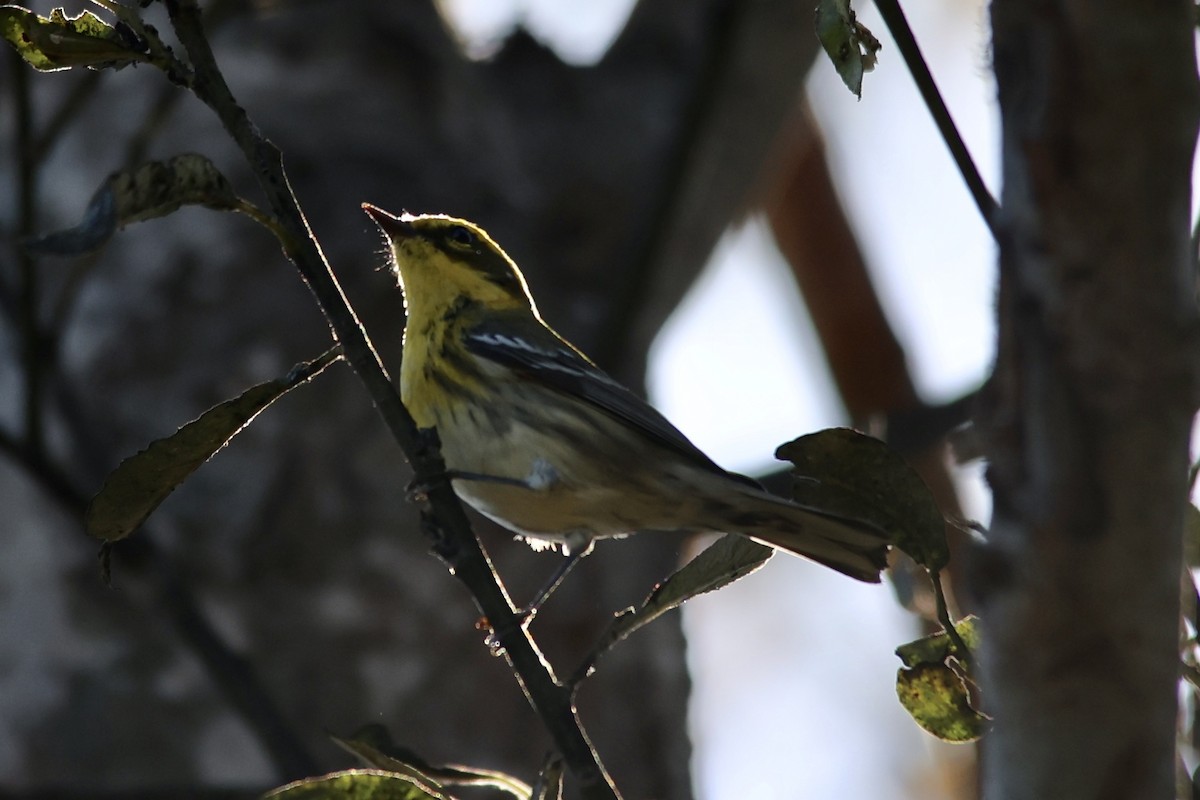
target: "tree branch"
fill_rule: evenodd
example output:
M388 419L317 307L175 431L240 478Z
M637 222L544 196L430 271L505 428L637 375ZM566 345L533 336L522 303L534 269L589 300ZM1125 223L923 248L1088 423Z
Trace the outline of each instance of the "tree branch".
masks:
M199 8L195 0L167 0L168 15L195 71L193 90L217 115L244 154L282 227L290 234L284 247L317 301L346 357L413 467L417 481L426 487L438 551L451 565L454 573L471 591L476 603L487 617L530 702L544 720L585 798L617 798L618 794L581 727L567 690L559 685L498 580L449 483L439 448L419 433L323 255L290 188L278 149L263 137L234 98L222 76L204 32Z
M982 179L974 162L953 121L909 26L898 0L876 0L876 5L896 44L944 141L949 149L966 185L993 237L997 237L997 205Z
M999 344L995 374L981 401L981 419L996 507L987 548L976 561L971 584L979 598L985 645L981 663L989 706L996 709L996 727L983 741L983 794L990 798L1171 797L1174 789L1181 542L1187 492L1189 437L1198 397L1200 336L1190 238L1191 169L1200 115L1194 36L1194 7L1190 0L1133 4L1118 0L993 0L994 64L1002 118L1003 196L1000 230Z
M146 536L122 546L122 552L138 564L140 576L149 580L158 607L165 608L176 633L182 637L230 703L265 747L283 780L312 775L316 763L290 729L251 667L221 639L167 556L154 543L153 533L147 530ZM19 265L19 303L12 309L19 336L23 339L24 397L25 418L21 437L0 428L0 452L7 452L54 500L77 518L82 518L87 506L87 495L63 469L50 458L42 444L43 415L46 397L43 387L57 351L39 319L39 287L35 261L17 245L15 256ZM103 73L90 71L76 83L38 138L34 136L27 67L14 50L10 50L16 111L17 215L17 241L35 231L36 180L39 168L82 103L93 90Z

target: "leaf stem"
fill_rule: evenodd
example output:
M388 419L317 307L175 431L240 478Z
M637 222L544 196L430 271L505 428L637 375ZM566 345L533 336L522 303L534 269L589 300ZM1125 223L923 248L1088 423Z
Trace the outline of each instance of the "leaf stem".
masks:
M930 575L935 597L937 619L942 626L954 647L955 655L964 666L968 668L972 665L973 655L959 634L950 615L939 570L930 570Z
M238 197L234 210L247 216L270 231L280 243L286 253L290 255L300 246L288 228L284 225L273 215L244 198Z

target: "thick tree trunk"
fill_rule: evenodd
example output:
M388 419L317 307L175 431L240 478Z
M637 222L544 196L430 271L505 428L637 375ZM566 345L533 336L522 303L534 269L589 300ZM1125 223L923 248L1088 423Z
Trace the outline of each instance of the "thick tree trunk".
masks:
M1198 125L1193 3L1062 0L994 0L994 57L1003 122L1004 191L1000 253L1000 341L996 371L981 417L987 436L996 509L989 545L974 567L985 628L984 678L996 725L984 744L984 795L989 798L1162 798L1173 796L1181 526L1186 497L1189 430L1196 406L1197 323L1193 255L1189 250L1191 166Z

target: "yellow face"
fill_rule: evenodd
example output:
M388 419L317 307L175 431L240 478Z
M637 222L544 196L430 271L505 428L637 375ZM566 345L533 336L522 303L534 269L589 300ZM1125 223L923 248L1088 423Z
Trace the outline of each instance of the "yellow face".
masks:
M468 221L443 215L407 215L381 218L369 210L388 238L411 322L439 315L466 298L491 310L524 309L536 312L523 277L514 263L484 230Z
M388 240L407 309L401 370L401 396L420 427L438 427L438 411L456 396L446 388L450 385L464 386L480 379L459 341L464 328L478 322L483 314L510 313L537 318L537 312L520 271L502 249L479 227L467 221L442 215L394 216L373 206L363 205Z

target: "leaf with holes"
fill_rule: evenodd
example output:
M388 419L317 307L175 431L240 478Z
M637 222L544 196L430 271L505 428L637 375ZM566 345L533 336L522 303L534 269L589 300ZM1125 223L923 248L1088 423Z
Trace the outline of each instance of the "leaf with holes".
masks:
M947 632L943 631L916 640L897 647L895 652L906 667L913 667L920 664L941 663L954 654L952 642ZM971 615L959 620L954 624L954 628L967 648L973 652L977 650L980 643L980 634L978 628L978 617Z
M61 8L54 9L49 17L42 17L27 9L14 5L2 5L0 9L0 34L30 66L40 71L56 71L80 66L96 69L121 67L147 60L146 45L127 27L121 24L115 26L105 22L91 12L85 11L74 17L67 16Z
M42 255L76 256L94 251L108 241L116 231L130 224L170 214L184 205L200 205L219 210L243 210L246 206L223 175L206 157L196 154L182 154L165 161L148 162L132 170L118 171L109 176L93 196L79 225L31 239L25 243L25 250Z
M991 720L971 705L971 697L963 677L969 674L966 660L956 650L949 635L945 631L899 646L895 652L904 665L897 673L896 690L900 702L921 728L947 742L968 742L976 740L986 732ZM963 644L971 651L977 650L981 641L977 617L969 616L955 623L954 628Z
M857 97L861 98L862 81L864 73L874 70L881 44L868 29L858 22L855 13L848 0L820 0L816 10L816 33L821 44L845 84Z
M897 672L896 692L901 703L921 728L945 742L968 743L977 740L987 732L990 719L971 707L966 686L961 677L946 664L923 664L910 668L902 668Z

